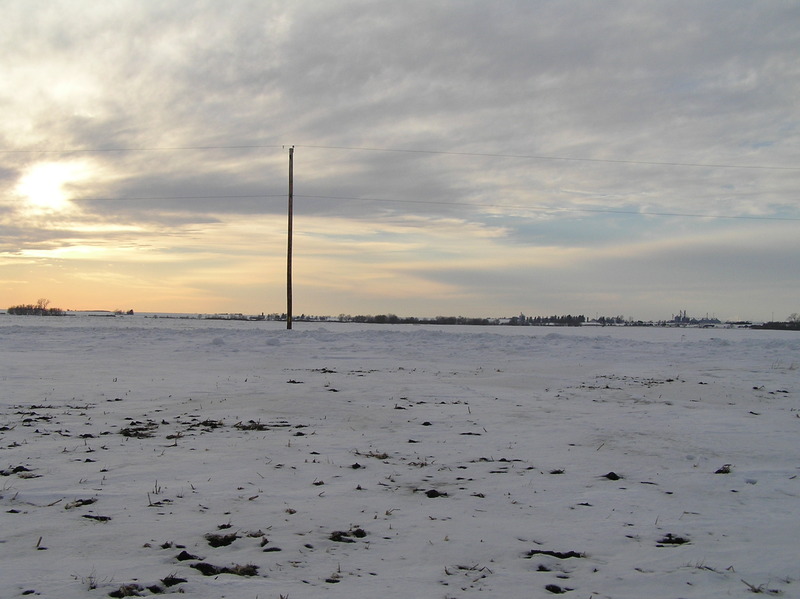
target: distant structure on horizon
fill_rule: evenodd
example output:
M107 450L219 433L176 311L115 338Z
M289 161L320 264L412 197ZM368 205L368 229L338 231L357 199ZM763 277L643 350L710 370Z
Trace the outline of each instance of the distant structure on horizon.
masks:
M685 325L691 324L692 325L709 326L721 324L720 320L714 317L710 317L706 314L705 318L699 318L688 317L686 310L680 310L677 316L673 315L672 322L676 324Z

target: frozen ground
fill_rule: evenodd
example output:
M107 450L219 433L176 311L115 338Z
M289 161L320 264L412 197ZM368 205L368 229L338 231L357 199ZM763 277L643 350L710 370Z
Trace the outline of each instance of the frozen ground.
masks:
M651 329L452 328L298 324L291 332L278 323L87 317L42 318L0 316L0 598L35 596L57 599L182 593L200 599L416 597L420 598L525 597L710 599L762 595L800 596L800 384L800 334L745 330Z

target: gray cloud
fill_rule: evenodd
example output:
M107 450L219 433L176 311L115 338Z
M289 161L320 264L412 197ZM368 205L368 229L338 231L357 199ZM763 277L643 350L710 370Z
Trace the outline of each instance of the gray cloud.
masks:
M800 149L800 76L798 61L800 6L791 3L520 1L497 3L467 1L379 3L356 0L280 2L246 1L149 3L121 0L108 2L54 1L32 8L26 3L4 3L5 35L0 47L10 68L0 92L0 138L9 150L149 148L138 152L1 154L0 183L5 214L14 213L10 198L19 175L36 162L82 156L91 161L96 176L69 188L88 221L170 227L220 223L227 217L283 216L285 208L287 144L296 144L296 191L299 217L346 218L373 229L386 219L415 219L420 232L447 217L480 227L503 227L494 243L513 253L517 247L605 247L705 231L710 237L740 222L659 217L653 220L612 211L798 218L797 171L637 164L641 162L795 167ZM735 282L740 272L718 267L731 255L721 252L714 261L696 263ZM509 307L524 300L514 292L514 275L493 274L509 282ZM365 151L351 148L384 148L434 151L430 153ZM667 251L647 258L649 264L674 263ZM765 274L763 266L737 254L735 260ZM228 146L227 148L174 151L153 148ZM438 275L468 282L459 268ZM535 157L589 158L596 161L551 160Z

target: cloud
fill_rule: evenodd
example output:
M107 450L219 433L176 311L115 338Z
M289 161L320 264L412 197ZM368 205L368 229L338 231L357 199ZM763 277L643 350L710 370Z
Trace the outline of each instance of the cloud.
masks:
M749 261L737 236L744 221L695 216L800 218L796 199L800 81L797 59L799 7L791 3L629 2L466 1L378 3L355 0L279 2L95 2L73 0L5 5L2 50L7 67L0 88L0 219L2 260L57 260L87 267L89 254L132 266L135 255L152 268L146 279L161 277L187 285L173 298L212 297L221 303L243 301L222 291L238 284L216 266L178 273L165 265L190 263L197 256L245 279L257 275L256 256L279 265L286 206L288 145L295 145L295 190L299 242L306 243L308 311L403 311L510 312L527 301L549 312L568 301L627 306L630 313L649 310L653 281L647 264L688 292L695 271L718 285L717 302L749 305L750 289L735 278L773 279L783 310L798 311L780 272L762 268L772 250L779 261L783 248L773 244L754 247ZM61 214L22 214L19 191L33 172L36 186L56 185L42 170L49 164L84 164L87 170L61 179ZM566 280L555 286L540 285L565 260L574 279L590 279L592 293ZM600 277L571 263L577 255L601 271L637 273L637 278ZM266 271L259 289L280 287L280 267ZM778 219L753 225L769 237L784 227ZM373 310L354 289L380 299ZM640 246L641 261L632 261L624 252ZM333 287L341 291L329 309L326 293ZM719 250L686 240L706 239ZM483 280L497 285L494 297ZM787 168L732 168L741 165Z

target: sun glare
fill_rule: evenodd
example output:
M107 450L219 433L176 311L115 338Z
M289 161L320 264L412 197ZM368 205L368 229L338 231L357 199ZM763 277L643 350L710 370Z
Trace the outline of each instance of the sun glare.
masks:
M30 168L20 179L15 189L16 193L25 199L28 208L41 213L53 213L69 211L72 207L68 192L64 190L65 185L87 179L89 172L88 166L80 162L38 163Z

